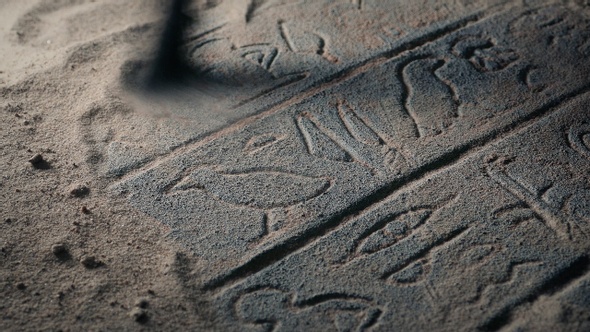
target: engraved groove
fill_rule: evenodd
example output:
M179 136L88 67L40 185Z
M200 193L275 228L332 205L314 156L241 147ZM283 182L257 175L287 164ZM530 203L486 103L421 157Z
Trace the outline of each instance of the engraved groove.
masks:
M189 52L190 55L192 56L197 50L205 45L218 41L223 40L223 38L212 38L198 43L193 46Z
M285 42L289 51L294 52L294 47L289 35L288 34L288 30L286 29L284 21L280 20L279 22L278 20L278 25L279 31L281 36Z
M276 48L272 47L267 44L251 44L240 47L246 51L241 56L245 58L260 66L268 71L274 62L278 54L278 50ZM260 55L257 57L249 57L249 55Z
M428 204L415 206L402 212L387 216L378 220L375 224L365 230L354 242L355 251L358 255L371 254L384 249L410 236L424 225L435 214L452 203L457 201L459 194L453 197L449 197L436 204ZM398 234L389 238L386 243L382 243L380 247L371 249L370 245L367 246L369 239L376 235L381 235L376 232L385 230L388 225L392 225L393 223L402 224L407 227L402 234ZM399 220L405 217L413 218L414 220L405 221ZM413 225L411 221L415 222Z
M255 287L244 293L234 303L234 312L244 320L256 324L270 324L271 331L279 324L286 321L288 316L296 316L303 317L311 311L318 309L323 312L331 310L350 312L355 312L363 314L363 318L356 325L355 331L362 331L376 324L382 313L381 309L373 305L370 300L362 297L354 296L343 293L330 293L320 294L303 301L296 301L297 294L274 288L263 287ZM295 326L290 326L286 329L291 330ZM277 313L272 313L273 309ZM337 324L335 320L333 324Z
M302 301L296 301L296 305L299 307L305 307L314 306L323 302L334 300L359 300L367 302L371 302L372 300L370 298L355 296L344 293L322 293L324 294L317 295Z
M195 35L188 38L187 39L187 43L191 41L194 41L203 37L207 35L217 31L224 27L226 25L225 23L221 25L205 31L201 33Z
M517 224L536 218L541 218L540 216L531 209L530 209L528 205L523 202L519 200L517 204L510 204L503 207L492 212L492 216L499 219L510 222L512 224Z
M377 232L385 228L389 224L394 222L401 217L405 216L411 213L420 212L426 213L424 220L419 223L416 227L423 225L426 219L428 219L432 213L433 207L429 205L423 205L414 207L406 211L385 217L381 219L370 227L366 228L361 234L354 242L355 250L358 254L360 249L361 253L372 253L380 250L384 248L368 251L364 249L366 241L369 238ZM412 230L408 231L411 233Z
M203 190L209 195L224 202L240 206L262 209L270 209L278 207L287 207L319 196L331 187L332 182L324 178L315 178L292 173L277 171L264 171L258 170L229 173L216 171L210 168L199 168L192 171L176 184L170 191L181 191L194 189ZM243 191L244 187L252 188L252 191ZM281 195L273 194L282 191Z
M431 264L430 259L424 258L413 262L407 266L392 274L388 277L388 281L402 287L407 286L413 286L420 283L424 282L431 271ZM433 300L437 298L436 293L434 289L431 285L425 285L426 288L430 295Z
M522 200L536 212L558 236L571 240L572 237L568 227L569 223L566 218L557 211L555 211L548 206L514 179L502 171L494 167L488 167L487 172L491 178L502 186L518 198Z
M243 100L236 104L232 109L236 109L237 108L253 101L273 91L292 84L298 81L300 81L308 77L309 77L309 72L298 72L294 73L288 74L282 77L292 77L287 79L283 82L276 85L271 88L264 90L256 95L249 98ZM208 134L211 135L216 132L212 132ZM239 120L238 122L233 124L239 124ZM229 127L233 127L230 123ZM269 66L273 64L271 63Z
M247 10L245 16L245 22L248 23L250 22L254 15L256 10L260 8L266 1L264 0L251 0L247 8Z
M367 315L363 323L359 326L359 330L362 331L371 327L377 324L379 319L383 312L379 309L372 309Z
M533 89L533 87L530 81L530 75L533 70L537 69L536 66L531 65L527 65L519 71L517 75L518 78L522 83L524 85L528 87L526 88Z
M278 134L270 133L266 133L268 134L257 135L251 138L244 146L243 151L249 154L252 154L264 149L277 143L283 140L286 136Z
M421 57L413 57L408 59L400 64L395 72L396 77L401 84L401 89L400 96L402 108L402 111L412 122L413 133L416 138L421 136L418 126L417 120L415 116L408 106L409 100L410 90L405 78L404 71L407 66L414 61L416 61L427 58L423 56Z
M440 83L446 85L446 89L448 89L448 92L451 96L453 109L448 115L455 118L463 116L461 108L461 101L458 93L456 87L454 87L451 81L439 75L438 69L434 73L437 78L439 79ZM448 60L444 59L445 63L443 65L447 64Z

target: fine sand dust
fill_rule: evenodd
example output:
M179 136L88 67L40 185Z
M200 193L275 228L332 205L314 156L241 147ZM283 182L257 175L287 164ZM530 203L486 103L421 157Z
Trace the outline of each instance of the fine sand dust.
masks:
M177 263L185 254L178 246L166 238L167 229L160 223L130 207L123 199L109 198L105 188L110 182L99 176L93 160L100 157L89 142L96 140L99 145L117 135L135 136L133 130L123 125L114 133L102 124L134 118L140 123L147 122L155 131L160 125L156 119L134 112L115 95L122 93L118 83L121 64L132 54L137 55L132 47L150 42L150 27L163 18L157 15L160 1L0 1L0 156L0 248L0 331L34 330L68 331L97 330L132 330L148 325L157 330L204 329L212 325L205 301L196 290L188 296L179 274ZM38 153L46 163L43 168L28 161ZM108 109L96 115L92 113L94 105L106 105Z
M164 99L143 101L125 88L138 68L142 68L153 53L167 5L164 0L53 0L0 0L0 331L40 330L59 331L158 330L223 330L235 327L213 302L215 298L200 286L207 279L198 272L209 269L190 248L170 235L171 228L133 207L124 195L113 194L112 186L124 175L135 172L145 165L159 165L158 156L163 156L229 124L247 125L259 118L240 121L253 113L247 109L238 114L227 110L254 95L265 95L267 76L255 83L256 76L236 77L236 81L251 79L253 87L237 87L230 91L205 91L202 95ZM220 26L235 32L234 44L246 35L241 30L245 19L257 24L257 11L301 6L299 1L227 1L199 0L191 3L188 15L199 15L199 24L211 30ZM587 310L566 306L549 296L542 295L535 303L520 305L512 314L510 327L534 330L579 330L587 327L590 314ZM421 29L435 22L453 18L456 1L420 12L424 5L409 0L404 12L397 17L407 29ZM333 28L346 30L351 22L359 29L396 37L401 32L383 26L380 22L389 13L374 11L373 20L346 13ZM321 60L304 60L340 64L356 56L354 46L332 55L321 37L309 37L291 48L305 50L306 45L322 45L308 54L323 56ZM359 37L366 50L377 49L385 42L373 34ZM186 111L175 102L186 97L196 107ZM277 138L261 138L259 142L248 143L252 151ZM352 5L381 6L378 1L346 1ZM284 64L285 81L298 71ZM262 98L260 104L267 103L270 111L275 104ZM474 12L478 3L463 6ZM218 265L210 270L222 270Z

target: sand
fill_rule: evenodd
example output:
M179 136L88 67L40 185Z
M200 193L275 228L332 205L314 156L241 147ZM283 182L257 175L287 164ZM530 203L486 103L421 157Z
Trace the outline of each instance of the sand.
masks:
M182 52L198 81L175 81L162 91L137 91L155 54L168 9L167 1L0 0L0 331L43 330L148 330L323 331L456 330L583 331L590 329L590 118L587 111L590 98L590 7L583 1L440 1L255 1L190 1L184 12L187 24Z

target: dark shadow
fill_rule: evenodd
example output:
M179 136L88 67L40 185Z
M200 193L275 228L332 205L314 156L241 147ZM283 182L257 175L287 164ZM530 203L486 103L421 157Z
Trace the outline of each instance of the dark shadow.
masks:
M36 169L43 170L47 170L51 168L51 167L50 163L45 160L41 154L37 154L29 160L29 163Z
M147 67L147 75L143 88L148 91L156 91L167 88L170 85L197 83L192 81L199 77L198 72L189 66L184 55L180 51L183 42L183 38L185 29L190 22L188 17L183 14L183 11L186 6L186 0L171 0L170 7L163 31L157 46L155 57Z
M73 258L72 257L70 253L66 250L58 252L56 252L55 255L58 260L62 262L68 261Z
M183 46L185 42L185 31L191 25L199 24L195 19L184 14L188 1L184 0L170 0L169 5L159 38L154 48L154 56L147 60L131 60L123 64L121 81L126 87L141 93L155 94L177 90L181 88L189 88L205 90L212 85L219 87L228 83L215 80L210 77L206 77L205 72L199 68L199 64L189 63L187 56L183 51Z
M220 73L212 74L209 69L204 68L207 63L199 63L199 59L190 59L186 53L186 31L192 26L198 25L196 8L188 8L188 0L170 0L162 29L154 49L154 56L149 59L142 59L130 60L124 63L121 68L121 83L128 89L138 94L147 100L184 100L189 100L205 96L216 98L237 92L241 89L252 91L266 86L270 78L252 73L245 73L237 68ZM288 75L278 85L283 86L300 80L308 76L294 69L293 73ZM186 15L187 12L191 12L190 16Z

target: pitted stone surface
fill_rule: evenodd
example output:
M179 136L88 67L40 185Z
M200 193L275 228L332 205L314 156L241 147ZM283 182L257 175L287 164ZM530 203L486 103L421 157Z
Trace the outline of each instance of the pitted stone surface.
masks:
M415 11L409 3L390 11L391 3L372 1L294 3L252 1L241 19L222 19L223 3L187 38L187 53L208 79L234 87L222 101L203 98L172 114L195 121L176 138L172 135L169 152L134 153L128 165L114 154L129 145L110 143L109 175L125 175L110 186L113 193L126 195L130 204L171 228L170 236L197 256L194 283L212 297L218 318L237 330L384 330L474 329L489 330L527 326L526 316L546 297L559 303L567 300L588 311L586 303L573 295L573 288L588 293L590 215L588 171L590 167L590 118L587 111L590 88L590 10L578 2L488 3L486 7L459 3L433 11L435 17L410 17ZM210 113L190 109L222 110L214 122L206 120Z

